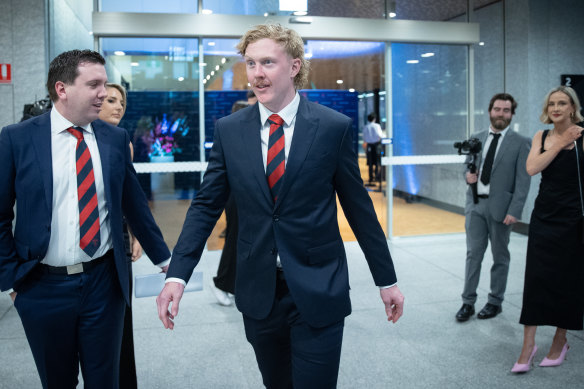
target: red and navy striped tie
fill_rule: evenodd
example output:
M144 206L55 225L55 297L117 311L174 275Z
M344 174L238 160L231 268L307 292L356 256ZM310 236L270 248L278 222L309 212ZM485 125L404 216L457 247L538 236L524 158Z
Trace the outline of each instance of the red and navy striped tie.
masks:
M268 179L268 183L271 191L274 202L276 202L283 175L285 171L285 142L283 126L284 121L278 114L272 114L268 119L270 127L266 173Z
M97 196L94 173L92 164L91 155L83 136L83 129L79 127L71 127L67 131L77 138L76 153L76 166L78 195L79 215L80 237L80 247L86 254L92 257L100 246L100 225Z

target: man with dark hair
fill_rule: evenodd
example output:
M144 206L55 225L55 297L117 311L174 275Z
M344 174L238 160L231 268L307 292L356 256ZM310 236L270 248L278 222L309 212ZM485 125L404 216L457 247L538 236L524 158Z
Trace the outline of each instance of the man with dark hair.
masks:
M368 122L363 129L363 140L366 144L366 148L367 164L369 168L369 184L372 184L379 179L379 169L380 161L379 148L381 144L381 140L383 137L383 133L380 125L376 121L376 114L372 112L367 116Z
M73 50L59 55L50 63L47 88L54 106L51 111L18 124L5 127L0 133L0 269L0 290L10 290L33 354L43 388L75 388L78 382L80 364L86 388L117 388L124 308L130 298L129 284L121 217L125 215L134 234L140 241L151 260L166 269L170 254L149 210L146 198L139 185L131 162L128 133L97 119L106 91L105 59L98 53L87 50ZM12 210L16 202L16 219ZM15 218L14 232L11 224Z
M339 229L337 215L337 197L364 253L375 282L379 286L388 321L396 322L402 314L404 298L399 289L386 238L377 219L371 200L361 180L356 155L353 149L351 120L346 116L301 97L298 92L308 76L308 63L304 58L304 42L295 31L278 25L269 24L257 26L242 37L237 48L244 58L248 80L258 99L258 103L217 121L208 166L201 189L189 208L184 226L174 251L165 286L157 300L159 316L166 328L173 328L184 286L201 256L206 241L230 195L235 199L239 216L235 297L237 307L243 314L246 336L254 350L266 388L335 388L337 381L345 317L351 313L347 260Z
M474 136L482 142L483 148L477 164L480 170L476 173L465 172L466 181L469 185L465 206L467 254L465 272L465 282L462 296L463 304L455 318L461 322L466 321L475 313L474 306L476 300L482 262L489 240L493 257L493 264L491 268L490 291L487 303L477 316L480 320L494 317L501 312L508 276L510 257L508 246L512 226L521 216L530 185L530 178L526 170L526 161L530 148L530 140L512 131L509 127L517 105L511 94L500 93L493 96L489 104L490 129L479 133ZM477 184L478 202L475 205L470 185Z

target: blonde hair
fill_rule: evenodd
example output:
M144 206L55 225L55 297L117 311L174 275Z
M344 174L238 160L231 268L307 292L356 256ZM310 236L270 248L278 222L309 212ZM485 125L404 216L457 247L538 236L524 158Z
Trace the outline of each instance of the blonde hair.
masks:
M248 45L262 39L270 39L283 46L284 50L291 58L301 60L300 70L294 79L294 85L297 90L302 88L308 79L309 69L310 63L304 58L304 42L298 33L291 29L285 28L279 24L265 24L258 25L244 34L237 45L236 48L241 55L244 56Z
M122 96L123 100L123 105L122 103L123 109L123 113L125 113L127 105L127 94L126 89L122 86L118 84L114 83L106 83L106 88L113 88L118 90Z
M551 124L552 122L549 117L548 112L548 108L549 100L552 94L557 92L561 92L568 96L575 110L574 115L571 115L571 119L572 123L578 123L584 121L584 117L582 115L580 111L581 107L578 97L576 93L571 87L565 86L558 86L547 93L546 97L545 97L541 116L540 114L540 119L543 123L547 124Z

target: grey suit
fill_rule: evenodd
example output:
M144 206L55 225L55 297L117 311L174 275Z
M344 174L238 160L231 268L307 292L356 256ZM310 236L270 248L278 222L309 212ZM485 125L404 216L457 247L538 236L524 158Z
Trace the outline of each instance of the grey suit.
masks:
M516 133L509 129L503 139L498 150L493 164L488 198L480 198L478 204L474 204L472 194L469 186L467 193L465 211L466 222L465 222L467 246L467 252L464 289L462 295L463 303L474 305L477 298L476 290L479 282L482 261L489 239L493 258L493 265L491 269L491 291L488 297L488 302L494 305L500 306L503 300L506 287L510 258L508 246L512 226L506 226L503 222L507 214L520 219L529 188L530 178L526 171L526 161L530 148L530 140ZM489 135L489 131L484 131L475 135L484 145ZM481 166L481 161L488 150L483 150L476 165Z

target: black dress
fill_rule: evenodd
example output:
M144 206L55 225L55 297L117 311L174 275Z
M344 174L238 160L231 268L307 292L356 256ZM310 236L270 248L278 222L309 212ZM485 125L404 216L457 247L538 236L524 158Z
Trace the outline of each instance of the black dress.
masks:
M566 329L583 330L584 302L584 245L582 241L582 218L576 150L562 150L542 173L541 183L530 222L522 309L520 323L526 325L548 325ZM580 161L580 174L584 173L584 162L581 137L577 142L578 154ZM542 153L544 141L549 132L545 130L542 137Z

